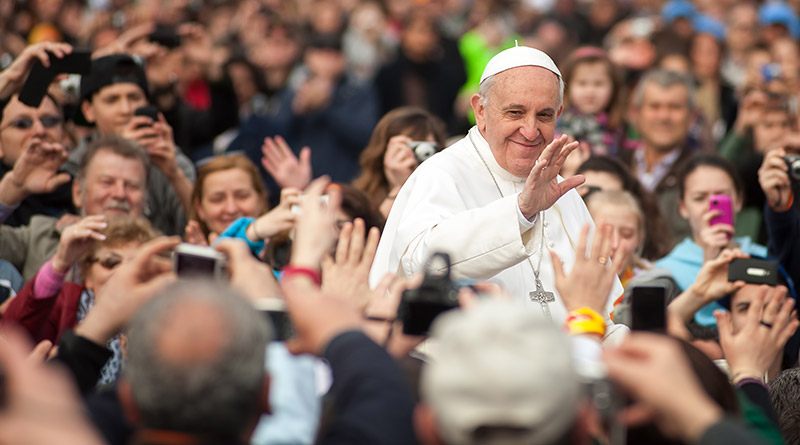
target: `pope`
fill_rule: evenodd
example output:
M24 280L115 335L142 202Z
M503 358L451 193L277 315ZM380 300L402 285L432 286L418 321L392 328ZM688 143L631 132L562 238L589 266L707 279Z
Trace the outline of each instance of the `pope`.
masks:
M491 279L501 283L514 298L539 310L559 324L565 321L567 310L556 289L554 269L549 251L556 253L566 271L570 270L576 259L575 249L583 226L593 221L575 188L585 180L581 175L564 180L557 174L566 157L577 148L578 142L568 143L565 135L554 140L556 121L563 109L564 83L560 72L548 54L534 48L518 46L503 51L489 61L481 78L479 92L470 99L477 123L463 139L422 163L403 185L390 212L370 274L371 285L375 285L386 272L394 272L408 276L422 271L430 255L435 252L449 252L453 278ZM615 298L622 294L622 287L617 279L612 288L603 316L607 318ZM607 320L606 339L628 330Z

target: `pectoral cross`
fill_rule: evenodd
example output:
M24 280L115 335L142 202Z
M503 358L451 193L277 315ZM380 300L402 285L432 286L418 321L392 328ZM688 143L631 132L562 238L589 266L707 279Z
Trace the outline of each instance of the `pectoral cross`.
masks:
M548 304L550 302L554 302L555 298L554 293L547 291L543 288L542 284L538 277L537 277L535 281L536 286L535 290L529 293L531 301L540 303L543 312L548 319L550 319L551 315Z

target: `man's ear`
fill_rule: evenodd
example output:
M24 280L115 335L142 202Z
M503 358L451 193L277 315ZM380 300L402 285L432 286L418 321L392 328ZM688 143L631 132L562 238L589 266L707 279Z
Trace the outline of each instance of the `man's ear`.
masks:
M135 403L132 389L129 382L124 377L119 379L119 382L117 388L117 395L119 399L121 407L126 418L130 424L137 426L141 424L141 416L138 408Z
M89 123L95 123L96 117L93 112L93 109L88 99L82 101L81 106L81 111L83 112L84 116Z
M445 445L444 441L440 438L436 425L435 415L430 406L423 402L419 402L415 408L414 413L414 423L416 435L421 445Z
M83 196L80 183L78 178L74 178L72 184L72 197L73 203L77 209L81 209L83 206L83 201L82 203Z
M483 97L479 94L474 94L470 100L471 105L474 112L477 126L480 131L485 131L485 108L486 108L483 104L481 98Z
M557 120L562 115L564 108L563 103L559 108L557 112Z

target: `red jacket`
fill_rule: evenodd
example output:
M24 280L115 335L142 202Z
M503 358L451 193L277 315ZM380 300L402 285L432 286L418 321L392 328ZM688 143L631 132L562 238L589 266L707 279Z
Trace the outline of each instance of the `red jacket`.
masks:
M36 299L33 295L33 287L36 277L30 280L10 303L5 313L0 320L0 326L13 324L17 325L26 331L36 344L45 339L57 344L63 331L73 329L77 324L77 314L80 298L85 286L69 282L64 282L58 294L51 297Z

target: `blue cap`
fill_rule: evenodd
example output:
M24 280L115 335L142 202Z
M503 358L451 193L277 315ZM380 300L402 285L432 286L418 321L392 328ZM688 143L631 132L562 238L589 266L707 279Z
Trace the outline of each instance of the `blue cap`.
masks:
M665 24L669 24L679 18L685 18L692 20L697 13L694 5L690 2L686 0L671 0L662 6L661 15L662 19Z
M707 15L701 14L695 17L693 21L693 26L696 33L701 34L709 34L719 41L723 41L725 38L726 30L723 23Z
M781 1L774 0L764 3L759 10L759 21L763 26L767 26L776 24L785 26L794 38L800 37L800 21L792 8L787 4Z

